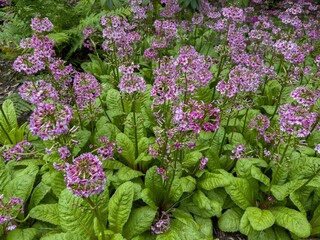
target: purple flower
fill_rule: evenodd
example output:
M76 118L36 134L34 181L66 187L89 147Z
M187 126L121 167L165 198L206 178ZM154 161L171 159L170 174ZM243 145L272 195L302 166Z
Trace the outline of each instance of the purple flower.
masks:
M96 99L101 93L101 88L99 83L96 78L92 75L88 73L76 73L74 77L74 80L73 85L76 96L76 101L79 108L82 109L90 105L94 104Z
M22 98L23 99L30 102L34 104L39 104L39 103L47 100L51 100L55 101L59 100L58 92L56 90L51 84L44 81L44 80L40 80L35 82L31 82L25 81L19 88L19 93Z
M245 145L242 144L238 144L235 149L232 150L233 155L229 157L232 159L237 159L244 158L245 156L245 154L244 154L246 150L246 149Z
M98 157L90 153L84 153L78 157L73 160L73 164L67 163L65 169L65 180L67 187L75 196L87 198L94 194L101 194L104 190L104 186L106 182L106 178L105 174L103 170L102 164L98 158Z
M112 159L114 159L114 156L113 156L115 149L116 143L114 142L110 142L110 140L106 137L105 136L98 139L98 141L104 145L100 147L99 147L97 151L97 154L102 157L103 160Z
M18 209L20 213L24 213L24 205L23 207L24 202L23 199L13 197L9 197L9 200L5 201L4 196L2 193L0 196L0 225L3 225L6 230L10 231L16 228L16 226L14 220L16 218L17 212Z
M203 170L208 161L208 158L204 157L202 157L200 161L200 163L199 170Z
M164 211L161 212L161 216L160 218L155 224L151 226L151 230L156 234L161 234L169 230L170 226L170 216Z
M68 125L73 117L73 110L69 106L65 105L55 104L54 103L40 102L37 107L33 113L30 118L30 130L33 135L37 135L44 140L48 140L56 136L68 133L69 129Z
M315 148L315 150L319 155L320 153L320 144L317 144Z
M137 75L134 74L134 69L139 69L139 65L132 65L128 67L123 66L125 65L120 66L119 70L123 73L123 75L118 86L120 90L120 92L126 93L131 95L135 93L139 93L147 91L146 90L146 84L145 80L141 77Z
M2 149L3 153L2 154L5 160L6 161L10 161L8 160L14 159L17 161L19 161L23 156L23 155L27 149L28 150L31 145L31 143L25 140L22 140L22 141L18 143L14 146L13 147L9 147L5 145Z
M253 129L258 131L259 132L258 137L260 137L264 135L266 130L269 128L270 124L270 120L265 115L259 114L261 115L257 115L255 118L251 119L250 123L249 124L249 128L253 130Z
M307 87L298 87L293 91L291 92L290 96L300 104L306 107L308 107L313 106L316 102L320 95L318 92L318 94Z
M280 130L286 133L291 135L295 135L298 137L305 137L309 135L311 131L312 127L316 122L316 119L318 115L317 113L313 112L310 113L308 110L300 106L295 106L289 103L284 105L280 106L279 113L280 119L279 117Z
M67 146L62 146L64 147L60 147L58 150L59 154L60 154L60 158L65 161L66 161L69 156L71 156L71 153Z
M74 72L74 70L71 64L67 65L66 66L66 61L65 61L61 59L57 59L49 65L49 68L54 77L54 78L61 86L62 87L69 85L69 84L71 81L71 76Z
M32 29L33 30L40 33L43 32L50 32L52 30L53 26L53 25L50 20L46 17L42 19L41 20L39 15L35 17L31 20L31 25L30 25Z

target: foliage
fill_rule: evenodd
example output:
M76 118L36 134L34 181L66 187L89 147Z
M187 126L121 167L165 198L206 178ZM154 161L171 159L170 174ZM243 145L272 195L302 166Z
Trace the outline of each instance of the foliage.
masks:
M239 232L251 239L296 239L320 236L320 198L319 79L320 56L315 48L319 43L316 17L320 9L316 3L300 3L284 2L278 5L279 11L270 13L260 1L242 3L250 8L199 1L171 1L165 4L154 1L99 1L104 10L100 11L95 2L81 0L72 7L63 1L56 1L57 9L40 9L42 16L35 17L38 1L28 6L17 0L7 8L16 11L3 34L9 34L15 24L32 19L31 30L21 30L21 39L33 33L34 41L25 39L21 41L22 55L15 60L13 68L28 75L19 90L22 99L29 102L31 107L9 99L3 102L0 113L0 136L1 152L0 167L0 219L4 219L0 229L2 235L8 239L178 239L213 239L213 218L218 218L218 227L224 232ZM83 45L86 49L79 58L81 69L60 58L59 51L67 58ZM28 123L18 127L17 116L21 109L32 108L33 112ZM22 16L18 9L26 9L26 15Z

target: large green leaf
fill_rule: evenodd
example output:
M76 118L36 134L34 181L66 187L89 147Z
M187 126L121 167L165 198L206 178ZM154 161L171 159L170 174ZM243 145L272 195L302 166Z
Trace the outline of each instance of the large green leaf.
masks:
M143 124L144 119L143 118L141 113L136 113L135 115L135 119L136 123L134 123L133 113L132 112L128 114L124 124L124 132L130 139L134 144L137 140L137 144L139 143L140 139L141 139L146 136L146 131Z
M0 107L0 143L4 144L8 139L10 144L11 141L11 143L16 144L15 138L9 137L9 133L14 129L18 129L18 125L16 113L15 111L13 102L9 99L8 99L3 102L2 107Z
M145 181L145 186L152 191L152 195L156 196L155 197L153 200L158 207L163 198L163 194L164 190L162 183L162 178L157 172L157 166L153 166L146 172Z
M108 89L106 101L108 109L116 109L122 111L121 102L120 92L118 90L114 89L110 89L109 91Z
M11 180L11 175L10 173L9 166L3 163L4 162L0 162L0 192L3 192L5 187ZM0 160L1 161L1 158Z
M80 235L73 233L53 233L55 234L50 234L43 237L39 240L85 240L88 239Z
M201 239L206 240L212 240L213 238L213 226L211 218L205 218L198 216L195 215L194 218L196 223L200 226L199 231L200 231Z
M285 228L297 236L301 238L306 238L310 236L311 232L311 226L307 219L305 215L302 214L302 213L292 209L285 207L279 206L281 207L274 207L270 208L270 210L275 217L275 220L276 224L284 228Z
M205 211L209 214L210 214L210 217L216 216L220 216L221 215L222 207L221 203L219 202L208 198L202 191L198 190L193 194L192 199L193 203L199 208Z
M272 193L275 198L280 201L284 200L287 196L295 191L304 185L308 180L306 179L297 179L286 183L282 185L272 185L271 190Z
M185 168L192 168L192 169L196 167L199 162L200 158L201 160L202 154L203 153L196 151L192 151L194 152L191 152L185 155L185 158L183 159L182 166Z
M48 186L42 182L40 182L33 190L33 191L31 195L29 206L29 209L31 209L35 206L39 204L40 202L51 189L52 188Z
M135 161L135 150L134 143L129 139L127 135L123 133L119 133L116 138L117 146L122 148L122 152L120 154L126 161L130 166L133 166Z
M157 211L148 206L144 206L144 207L139 208L132 211L128 220L124 227L123 234L127 239L131 239L136 236L150 229L152 223L155 217Z
M247 212L244 212L244 213L241 218L239 227L239 231L243 234L248 236L250 234L254 233L255 230L252 227L249 220Z
M320 236L320 203L319 205L314 212L313 215L312 219L311 219L310 223L312 226L312 235Z
M225 187L226 192L227 192L235 204L236 204L241 208L245 210L247 207L254 206L255 192L256 191L258 191L258 189L253 189L253 188L246 179L238 178L233 178L231 184Z
M231 184L232 182L233 177L232 174L229 173L222 169L217 170L217 173L210 173L210 172L203 174L199 180L198 181L198 186L206 190L211 190L215 188L221 187L225 187Z
M66 186L64 182L64 178L63 173L59 171L54 170L46 173L42 176L42 182L48 186L51 186L52 190L52 191L56 196L58 198L63 190L67 187Z
M119 180L123 181L123 182L132 180L133 179L145 175L141 172L136 170L134 170L128 167L125 166L121 168L120 169L115 176L116 176L120 179Z
M16 228L8 233L7 240L33 240L37 234L38 232L38 230L34 228L28 228L24 229Z
M133 184L132 182L127 182L118 187L118 188L112 196L109 201L109 207L108 205L109 213L108 218L109 224L109 228L116 233L122 233L123 229L124 226L128 219L129 218L132 206L133 200L134 195Z
M75 133L74 140L75 140L79 142L79 144L78 144L73 148L72 153L75 157L81 150L81 148L82 148L86 145L90 138L91 134L91 132L87 130L79 130Z
M38 205L31 209L29 213L30 217L36 219L46 222L48 222L55 225L59 225L59 213L58 204L41 204L43 205Z
M141 193L141 197L144 202L149 206L154 209L157 209L158 207L156 203L157 203L157 200L153 192L148 188L144 188Z
M29 166L20 172L5 186L4 190L4 194L7 196L12 196L20 198L26 201L29 197L33 188L33 185L35 181L36 176L38 172L38 167L34 165L29 165Z
M218 221L218 225L221 230L225 232L235 232L239 231L240 227L240 221L242 216L244 212L242 209L238 208L232 208L230 209L229 209L225 212L222 215L219 219Z
M58 210L59 208L60 225L63 231L81 235L86 238L90 238L94 236L94 216L92 212L86 211L89 207L86 201L79 197L75 197L68 189L64 189L61 193L59 200L59 205Z
M272 226L275 222L275 218L273 214L268 210L264 210L256 207L248 207L245 211L252 227L254 230L261 231L266 229Z

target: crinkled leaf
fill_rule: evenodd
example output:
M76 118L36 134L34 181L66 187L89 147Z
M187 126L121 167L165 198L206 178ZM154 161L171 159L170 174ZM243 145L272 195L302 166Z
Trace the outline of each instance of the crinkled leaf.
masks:
M121 101L120 92L118 90L114 89L109 89L107 93L106 102L108 109L116 109L122 111Z
M33 240L37 234L38 232L38 230L34 228L29 228L23 229L17 228L9 232L8 235L6 239L9 240Z
M29 206L29 209L31 209L35 206L39 204L40 202L51 189L52 188L48 186L42 182L40 182L33 190L33 191L31 195Z
M61 193L59 200L59 205L58 210L59 208L60 225L63 231L81 235L86 238L90 238L94 236L94 216L92 212L85 211L85 208L89 207L85 200L79 197L75 197L68 189L64 189Z
M185 168L194 168L198 163L202 156L202 153L197 151L192 151L194 152L191 152L185 155L185 158L183 159L182 166Z
M87 130L78 130L74 135L74 140L78 141L80 143L73 148L72 153L75 157L81 150L81 148L82 148L86 145L90 138L91 134L91 132Z
M264 210L256 207L248 207L245 211L252 227L254 230L261 231L266 229L272 226L275 222L275 218L273 214L268 210Z
M254 206L254 199L255 191L259 190L257 189L253 189L253 188L246 179L238 178L233 178L231 184L225 187L226 192L227 192L235 204L236 204L241 208L245 210L247 207Z
M3 192L5 187L11 180L11 175L9 170L9 166L1 163L0 161L0 192Z
M3 127L8 133L13 129L18 127L17 117L16 114L13 101L9 99L6 99L2 104L2 108L0 112L0 121Z
M4 194L7 196L12 196L20 198L26 201L29 197L33 188L33 185L35 181L36 176L38 172L38 167L34 165L30 165L25 169L23 170L18 174L5 186L4 190Z
M320 236L320 203L319 205L314 212L313 215L312 219L311 219L310 223L312 227L312 235Z
M255 179L261 182L267 186L271 185L270 184L270 180L266 175L262 173L261 169L255 166L252 166L251 169L251 176Z
M306 214L306 211L304 206L301 202L299 198L299 194L296 192L292 192L289 196L289 198L292 202L298 209L301 213Z
M66 187L65 183L64 182L64 176L62 172L56 171L49 171L42 176L42 180L46 185L51 186L53 194L54 193L58 199L61 193Z
M158 208L156 204L157 200L153 192L148 188L144 188L141 193L141 197L144 202L149 206L154 209L157 209Z
M85 240L88 239L80 235L73 233L53 233L55 234L50 234L43 237L39 240Z
M225 232L235 232L239 231L240 227L240 221L242 216L244 212L242 209L238 208L232 208L230 209L229 209L225 212L222 215L219 219L218 221L218 225L221 230Z
M141 172L136 170L134 170L128 167L124 166L125 167L120 168L116 175L121 181L126 182L124 181L129 181L133 179L145 175Z
M152 223L154 219L157 211L148 206L144 206L144 207L139 208L132 211L128 220L124 227L123 234L127 239L131 239L135 236L140 234L150 229Z
M285 207L279 206L281 207L274 207L270 208L270 210L275 217L276 224L284 228L285 228L297 236L301 238L306 238L310 236L311 232L311 226L307 219L305 215L302 214L302 213L292 209Z
M243 234L248 236L248 235L253 233L254 231L254 229L252 227L248 218L247 212L244 212L244 213L241 218L239 227L239 231Z
M130 215L131 210L134 196L133 183L131 182L126 182L117 188L117 189L110 199L108 208L109 210L108 220L109 224L109 228L116 233L122 233L123 227L127 221Z
M138 143L139 156L142 153L147 153L150 143L149 139L146 137L141 137Z
M198 181L198 186L206 190L211 190L215 188L221 187L225 187L231 184L232 182L233 177L232 174L229 173L224 170L220 169L219 172L215 173L210 173L210 172L203 174L199 180Z
M208 198L202 191L198 190L193 194L192 199L193 203L199 208L206 211L210 216L211 217L215 216L219 216L221 215L222 207L221 203L219 202Z
M205 218L195 215L194 218L195 222L200 226L199 231L200 231L201 239L208 240L212 240L213 238L213 226L211 218Z
M48 222L55 225L59 225L59 213L58 204L41 204L43 205L38 205L31 209L29 213L30 217L36 219L46 222Z
M183 192L187 192L189 193L193 192L196 186L196 179L191 176L186 176L188 177L184 177L180 178L180 182L182 189Z
M235 145L242 144L246 145L246 141L242 134L237 132L233 132L231 133L230 134L229 132L228 137L230 144Z
M163 182L162 177L157 172L157 166L152 166L146 173L145 180L145 184L146 188L150 189L155 197L153 200L158 207L161 202L163 197L163 191L164 191L162 183Z
M120 154L126 161L128 164L133 165L135 160L135 148L133 143L128 137L128 136L123 133L119 133L116 138L117 146L122 148L122 152Z
M144 120L141 113L136 113L135 116L136 114L135 118L136 124L134 122L133 114L132 112L128 114L126 120L124 124L124 134L126 134L135 145L136 140L139 144L140 139L142 139L146 134L143 123Z
M282 185L272 185L271 190L272 193L275 198L280 201L284 200L289 194L295 191L304 185L308 180L307 179L303 179L301 180L297 179L286 183Z

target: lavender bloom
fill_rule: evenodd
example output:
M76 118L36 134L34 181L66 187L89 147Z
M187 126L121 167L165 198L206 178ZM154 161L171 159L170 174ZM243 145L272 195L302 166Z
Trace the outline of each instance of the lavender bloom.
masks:
M25 140L22 141L18 143L14 146L13 147L9 147L5 145L2 150L3 152L2 154L5 161L10 161L8 160L14 159L17 161L18 161L23 157L22 155L31 145L31 143Z
M94 194L101 194L104 190L104 186L106 182L106 178L103 169L102 164L98 158L98 157L90 153L84 153L78 157L73 160L73 164L67 163L65 169L65 180L67 187L75 196L87 198Z
M238 159L243 158L245 157L244 152L245 154L246 149L245 145L241 144L238 144L235 149L232 150L233 155L229 157L233 160L234 159Z
M181 9L179 5L177 0L161 0L161 4L165 4L165 8L164 9L160 11L160 15L166 17L166 18L170 18L174 16L177 13L181 11Z
M280 130L286 133L291 135L295 135L298 137L305 137L309 135L311 131L312 127L316 122L316 119L318 115L317 113L313 112L310 113L308 110L300 106L293 106L293 105L289 103L284 105L280 106L279 113L280 119L279 117Z
M317 144L315 148L315 150L319 155L320 153L320 144Z
M164 211L162 211L161 214L161 218L155 224L151 226L151 230L156 234L161 234L169 230L170 226L170 216Z
M4 200L4 196L2 193L0 196L0 225L2 225L5 227L7 231L10 231L16 228L16 226L14 222L15 216L17 213L17 211L19 209L19 212L22 213L24 212L24 208L23 205L24 201L22 199L13 197L9 197L9 199L6 203ZM17 210L17 207L18 205L19 207Z
M101 93L101 88L99 83L94 76L88 73L76 73L74 77L74 80L73 85L76 96L76 101L78 105L78 106L81 110L89 105L95 104L94 103L96 99Z
M126 93L132 95L132 94L146 91L146 83L143 77L138 76L134 74L134 69L139 69L139 65L132 65L128 67L125 67L124 65L119 68L123 75L118 86L121 92Z
M320 97L320 94L318 94L307 87L298 87L293 91L291 92L290 96L300 104L306 107L309 107L314 105L319 97Z
M31 21L31 25L30 25L32 29L33 30L40 33L43 32L50 32L52 30L53 26L53 25L50 20L46 17L42 19L40 19L40 16L35 16Z
M19 89L19 93L22 98L23 99L30 102L31 103L35 104L39 104L39 103L47 100L51 100L55 101L59 100L59 96L57 91L56 90L51 84L44 81L44 80L40 80L35 82L29 82L25 81L21 86Z
M69 156L71 156L71 153L67 146L62 146L64 147L60 147L58 150L59 154L60 154L60 158L65 161L66 161Z
M74 70L71 64L67 65L66 66L66 61L65 61L61 59L57 59L49 65L50 70L53 75L55 80L62 86L60 87L68 86L71 81L71 76L74 72Z
M270 120L264 115L261 114L252 119L251 120L249 124L249 128L253 130L254 129L258 131L259 132L258 137L260 137L264 135L266 130L269 128L270 124Z
M200 163L199 170L203 170L208 161L208 158L203 157L202 159L201 157Z
M56 136L68 133L69 129L68 125L73 117L73 110L69 106L50 103L44 102L40 102L37 107L33 113L30 118L30 130L33 135L37 135L44 140L49 140Z
M116 143L114 142L110 142L110 140L106 137L105 136L103 137L98 139L99 142L103 144L103 146L99 147L97 151L97 154L102 157L103 160L112 159L114 159L113 152L114 154Z

